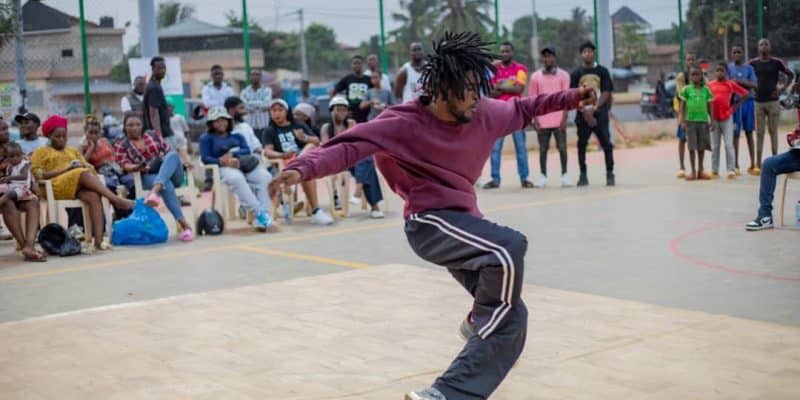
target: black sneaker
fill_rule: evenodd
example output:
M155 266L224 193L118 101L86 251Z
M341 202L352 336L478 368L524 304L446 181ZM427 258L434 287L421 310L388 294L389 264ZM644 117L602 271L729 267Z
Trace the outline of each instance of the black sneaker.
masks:
M521 187L525 189L529 189L534 188L534 184L528 180L525 180L521 182Z
M476 333L475 325L470 321L471 318L469 314L461 323L459 329L459 335L463 341L468 341L470 337Z
M483 185L482 188L485 189L496 189L500 187L500 183L494 180L491 180Z
M581 173L578 181L577 184L578 187L586 186L589 184L587 176L585 173Z
M774 228L773 220L771 216L757 218L756 219L746 224L746 231L757 231Z
M405 400L447 400L445 396L438 390L432 387L420 391L416 391L410 392L405 395Z
M615 186L615 175L612 173L607 173L607 182L606 186Z

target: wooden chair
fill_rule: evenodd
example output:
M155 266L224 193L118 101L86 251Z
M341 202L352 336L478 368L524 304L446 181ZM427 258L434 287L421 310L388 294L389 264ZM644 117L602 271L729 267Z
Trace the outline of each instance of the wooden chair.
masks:
M194 226L197 216L199 216L199 212L197 209L197 194L198 192L190 170L185 173L190 174L187 179L187 186L183 186L175 189L176 195L185 199L190 200L189 212L185 214L186 219L190 226ZM134 186L137 197L143 197L145 192L140 172L133 172L134 182ZM176 230L169 233L179 232L180 230L175 220L176 225L168 225L172 231L173 227ZM168 211L165 213L163 209L159 209L159 214L165 219L164 215L169 214L172 218Z
M784 174L783 177L781 187L781 191L779 196L780 200L779 215L779 226L782 227L785 225L785 220L784 216L786 195L788 183L789 180L800 180L800 172L793 172L795 173Z
M66 214L66 208L81 208L84 222L84 228L85 240L88 244L93 238L92 226L88 206L78 199L70 200L55 200L52 182L49 180L40 180L40 184L44 185L45 191L45 199L43 199L46 204L47 216L48 223L60 223L60 217ZM106 230L106 234L111 236L112 222L111 208L108 199L101 197L101 202L105 218ZM98 174L98 178L105 184L105 179ZM88 247L93 250L93 245Z

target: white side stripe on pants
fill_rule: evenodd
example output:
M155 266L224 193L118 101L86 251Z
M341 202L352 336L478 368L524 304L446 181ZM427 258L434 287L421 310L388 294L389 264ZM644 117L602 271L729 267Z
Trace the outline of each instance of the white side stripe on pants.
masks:
M417 214L412 214L411 219L418 222L428 224L436 227L444 233L460 241L472 246L488 252L492 252L499 260L503 271L501 294L501 301L504 303L494 311L492 316L487 323L478 333L484 339L490 335L511 308L511 301L513 297L514 267L513 260L508 253L506 249L499 245L460 229L440 218L433 215L418 216Z

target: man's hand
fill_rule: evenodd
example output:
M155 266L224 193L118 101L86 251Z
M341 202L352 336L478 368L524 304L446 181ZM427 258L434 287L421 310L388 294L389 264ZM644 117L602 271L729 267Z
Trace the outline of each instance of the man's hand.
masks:
M268 187L269 194L272 199L285 187L292 186L301 182L303 177L299 171L289 169L281 172L273 178Z
M579 93L581 98L580 107L583 107L588 105L595 106L598 100L597 95L595 89L588 87L584 85L577 89Z
M589 106L585 106L582 110L581 112L584 120L589 127L594 127L598 124L594 115L596 111L595 107Z
M559 128L561 133L566 133L567 127L567 123L566 119L563 119L560 124Z
M283 159L290 159L294 157L296 153L293 151L289 151L291 152L287 152L283 153Z
M303 129L297 128L298 129L294 129L293 132L296 138L301 141L305 141L306 139L306 135Z
M540 130L540 126L538 122L536 117L534 117L532 121L532 125L534 130L537 132L541 131Z

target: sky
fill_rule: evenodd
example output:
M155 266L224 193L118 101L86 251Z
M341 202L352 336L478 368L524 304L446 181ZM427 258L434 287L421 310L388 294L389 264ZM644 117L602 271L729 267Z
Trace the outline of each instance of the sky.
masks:
M249 0L248 5L248 16L267 29L289 31L299 31L299 22L295 16L280 16L303 7L307 26L312 22L322 23L332 27L336 31L339 42L356 45L379 33L378 0ZM126 21L132 22L123 40L126 48L138 42L138 0L84 0L86 16L90 20L97 22L100 16L113 16L117 27L122 27ZM620 6L628 6L648 21L656 29L668 28L677 18L676 5L667 0L610 0L610 12L614 13ZM209 23L223 25L226 21L224 15L230 9L241 7L239 1L229 1L220 6L219 0L184 0L183 3L193 4L197 10L196 17ZM567 18L572 8L579 6L592 13L593 0L536 0L537 11L541 17ZM532 0L500 0L500 23L510 28L514 20L524 15L530 15L532 10ZM399 26L391 17L392 13L401 11L399 0L384 0L386 32ZM73 15L78 15L78 0L42 0L49 5Z

